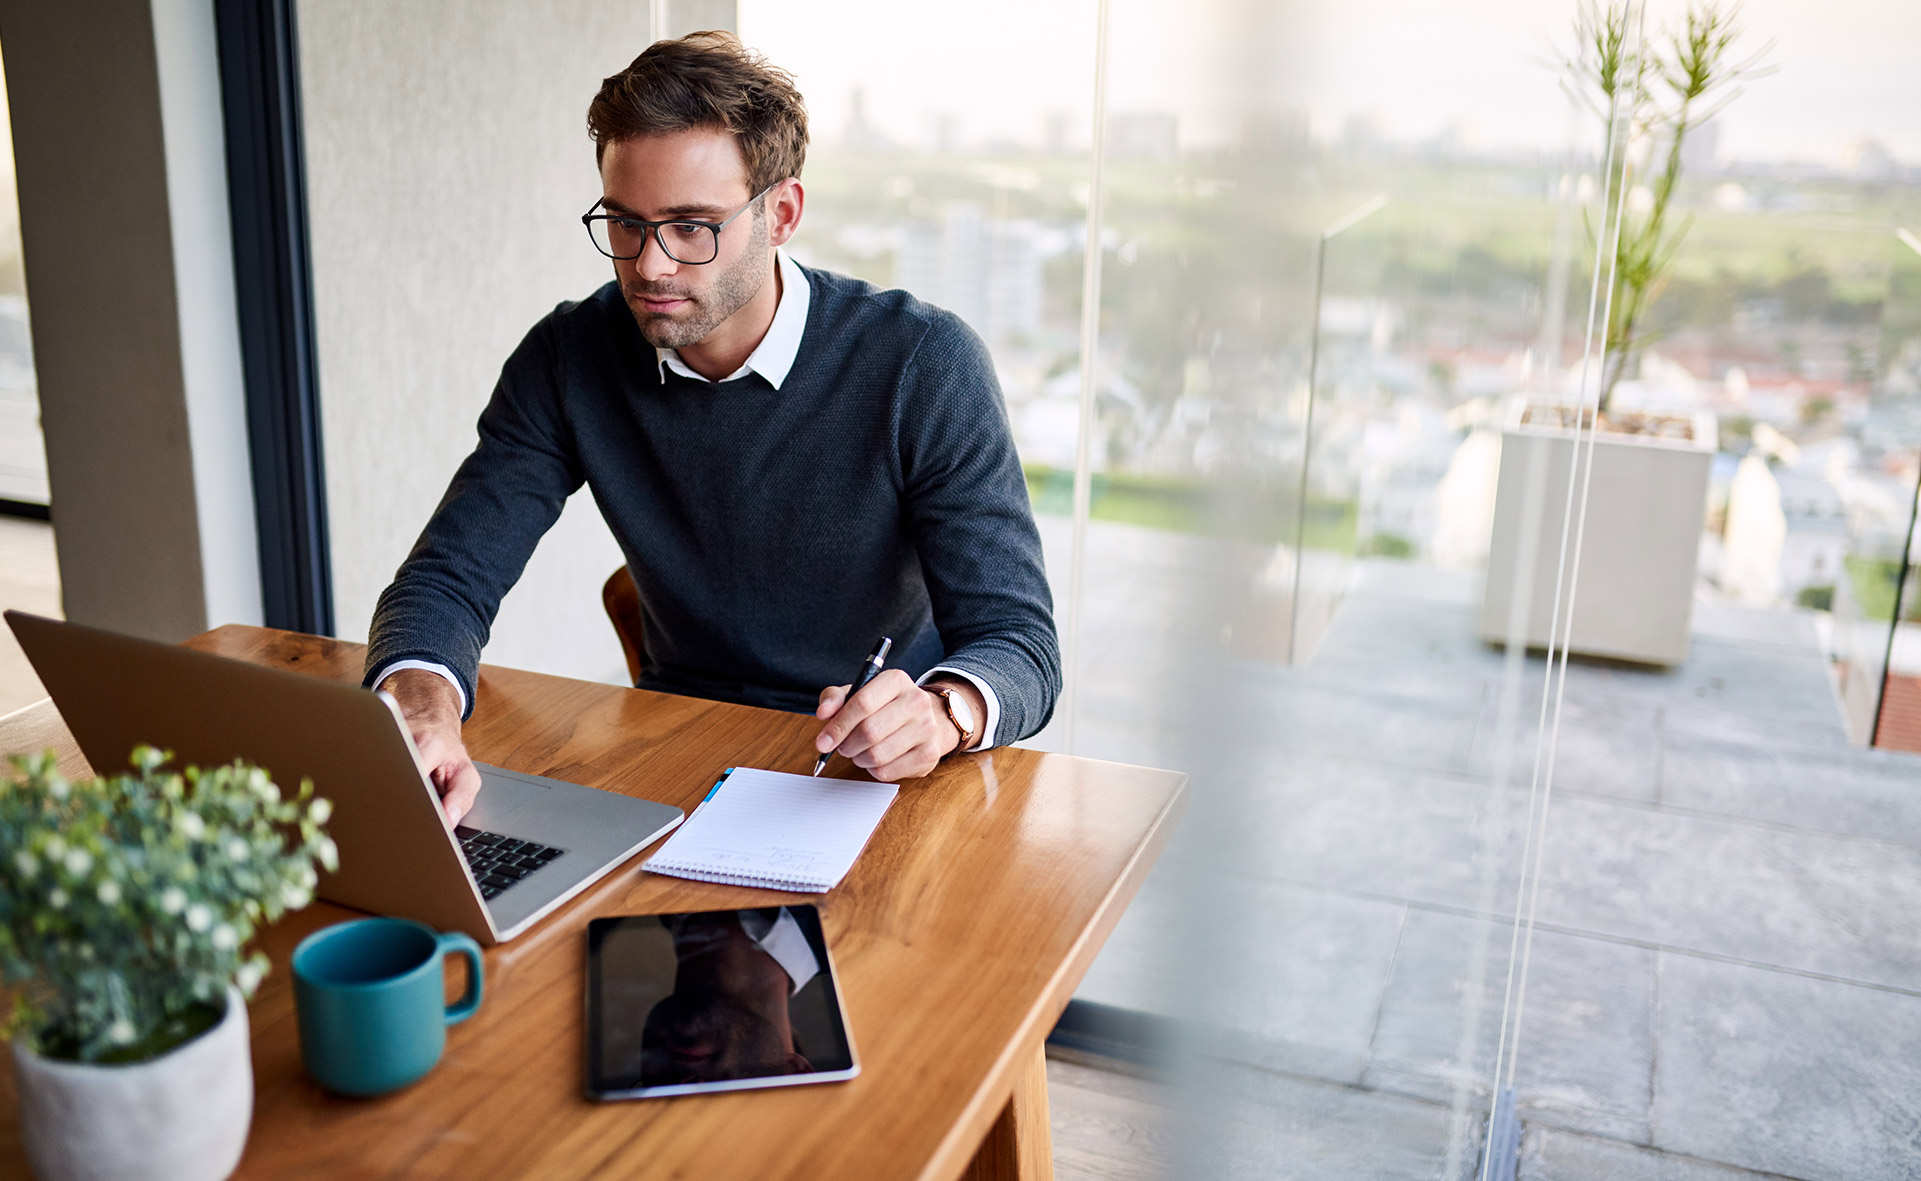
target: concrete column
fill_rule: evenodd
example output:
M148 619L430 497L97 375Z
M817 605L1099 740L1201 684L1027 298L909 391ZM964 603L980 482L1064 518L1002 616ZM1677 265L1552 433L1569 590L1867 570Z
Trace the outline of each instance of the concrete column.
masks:
M224 149L211 5L205 0L112 0L80 6L0 0L0 46L4 46L19 192L24 259L66 615L73 620L172 641L226 621L259 622L260 597L226 200Z

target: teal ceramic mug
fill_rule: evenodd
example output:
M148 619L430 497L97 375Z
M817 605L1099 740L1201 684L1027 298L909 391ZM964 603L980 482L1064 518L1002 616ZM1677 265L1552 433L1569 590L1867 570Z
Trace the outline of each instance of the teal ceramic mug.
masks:
M382 1094L411 1084L432 1069L443 1053L446 1027L473 1016L482 997L482 964L479 944L462 933L439 933L420 923L395 918L371 918L332 925L309 936L298 945L292 959L300 1048L305 1069L322 1087L358 1097ZM468 984L464 996L451 1007L444 1004L444 956L457 951L468 959Z

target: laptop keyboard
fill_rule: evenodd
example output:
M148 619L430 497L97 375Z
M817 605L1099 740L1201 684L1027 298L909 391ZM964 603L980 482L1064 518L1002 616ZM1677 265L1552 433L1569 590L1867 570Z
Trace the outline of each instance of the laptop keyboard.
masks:
M564 854L565 850L458 825L455 834L485 899L491 899L529 874Z

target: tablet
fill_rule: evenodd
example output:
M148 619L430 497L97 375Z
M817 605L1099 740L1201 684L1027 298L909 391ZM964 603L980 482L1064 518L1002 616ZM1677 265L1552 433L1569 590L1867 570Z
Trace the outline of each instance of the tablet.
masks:
M587 1093L597 1099L639 1098L848 1080L859 1070L816 908L807 904L759 909L598 918L589 923L587 982Z

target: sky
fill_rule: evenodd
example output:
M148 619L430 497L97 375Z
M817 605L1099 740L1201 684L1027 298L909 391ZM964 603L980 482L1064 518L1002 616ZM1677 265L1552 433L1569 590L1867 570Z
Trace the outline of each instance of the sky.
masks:
M1109 110L1174 112L1191 143L1219 135L1253 104L1306 111L1315 134L1328 139L1354 117L1367 117L1393 140L1424 140L1450 130L1480 148L1559 148L1566 143L1569 119L1552 62L1571 46L1569 0L1122 0L1110 0ZM1091 119L1096 0L976 0L964 8L918 0L740 0L743 39L795 72L814 112L816 137L832 139L846 124L852 91L862 88L870 119L903 143L924 143L941 114L952 120L963 140L1013 139L1038 143L1047 112L1057 112L1079 129ZM1921 1L1902 0L1746 0L1741 13L1752 49L1774 41L1768 59L1778 72L1752 81L1719 120L1722 159L1842 163L1852 140L1876 138L1904 163L1921 161ZM1679 0L1648 0L1649 27L1670 25L1683 10Z
M1256 104L1305 111L1315 136L1331 140L1353 118L1369 118L1388 138L1414 142L1452 131L1472 147L1561 149L1567 143L1570 116L1557 88L1556 57L1571 48L1569 0L1109 0L1109 111L1175 113L1188 143L1231 135L1239 113ZM962 140L1040 142L1050 114L1084 140L1091 120L1098 0L972 0L964 7L918 0L738 0L742 38L796 74L809 103L816 139L832 142L847 125L853 91L862 89L869 119L904 144L928 142L939 117L951 121ZM1921 0L1744 0L1745 46L1774 44L1767 57L1777 72L1752 81L1717 121L1722 160L1842 162L1856 139L1877 139L1905 164L1921 164ZM1682 0L1648 0L1649 27L1659 29L1683 12ZM4 91L0 90L0 168L11 165Z

